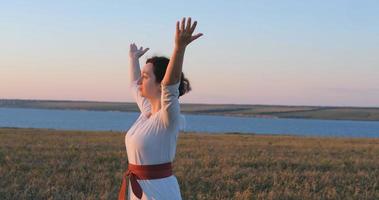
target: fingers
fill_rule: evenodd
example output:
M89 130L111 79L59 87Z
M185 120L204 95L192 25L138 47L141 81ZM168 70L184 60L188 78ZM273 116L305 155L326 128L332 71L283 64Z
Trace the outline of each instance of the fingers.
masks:
M182 20L180 24L177 20L176 27L177 32L184 31L188 32L192 34L194 31L197 25L197 21L195 21L192 25L191 21L192 22L191 16L190 18L189 16L186 24L186 18L182 18ZM180 30L179 28L180 25Z
M130 45L130 49L132 52L136 52L140 51L138 52L142 55L148 51L150 49L148 48L144 49L142 45L139 49L135 43L131 43Z
M184 31L185 29L185 22L186 18L183 18L181 24L181 31Z
M187 23L186 29L184 30L189 31L191 30L191 19L189 16Z
M202 33L199 33L191 37L191 42L197 39L203 35Z
M146 53L149 49L150 48L147 48L142 51L142 55Z
M194 31L197 25L197 21L196 20L190 30L191 35Z
M146 53L149 49L150 48L145 48L145 49L141 46L139 49L140 54L141 56Z
M180 31L179 28L179 26L180 22L178 20L176 23L176 34L178 35Z
M135 43L131 43L130 46L130 50L134 51L135 50L138 48L136 47Z

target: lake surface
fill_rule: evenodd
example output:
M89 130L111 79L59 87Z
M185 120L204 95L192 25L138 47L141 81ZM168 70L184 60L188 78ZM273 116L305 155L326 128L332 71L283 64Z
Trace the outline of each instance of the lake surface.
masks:
M350 137L379 137L379 121L361 121L339 120L290 119L260 118L235 117L202 115L193 115L185 114L186 122L186 131L216 133L237 132L244 133L273 134L285 134L309 136L327 136ZM134 112L95 111L75 110L59 110L37 109L9 108L0 108L0 127L38 128L49 128L67 130L102 130L127 131L138 117L140 113Z

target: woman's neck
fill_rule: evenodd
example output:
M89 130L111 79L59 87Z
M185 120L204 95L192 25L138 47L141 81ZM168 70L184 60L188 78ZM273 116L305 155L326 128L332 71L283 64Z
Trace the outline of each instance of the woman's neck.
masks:
M159 99L150 99L149 101L151 105L151 115L159 111L161 107L161 100Z

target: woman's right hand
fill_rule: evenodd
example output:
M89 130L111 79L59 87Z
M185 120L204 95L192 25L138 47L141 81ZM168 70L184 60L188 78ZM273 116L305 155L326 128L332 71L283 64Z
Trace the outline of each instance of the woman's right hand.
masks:
M141 46L140 48L136 48L138 47L134 44L136 43L132 43L131 45L130 43L129 57L132 58L138 59L146 53L149 49L150 48L145 48L145 49Z

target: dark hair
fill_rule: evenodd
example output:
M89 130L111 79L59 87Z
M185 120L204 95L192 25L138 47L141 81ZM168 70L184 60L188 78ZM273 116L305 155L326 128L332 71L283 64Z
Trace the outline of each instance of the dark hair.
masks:
M155 56L148 59L147 58L146 64L149 63L153 64L153 71L156 78L156 82L159 83L163 80L168 64L170 60L168 58L164 57ZM186 78L185 77L183 72L182 71L181 76L179 88L179 97L191 91L191 88L189 80Z

